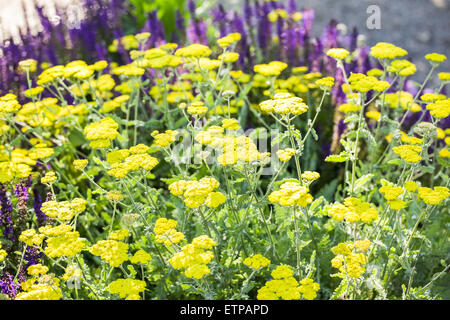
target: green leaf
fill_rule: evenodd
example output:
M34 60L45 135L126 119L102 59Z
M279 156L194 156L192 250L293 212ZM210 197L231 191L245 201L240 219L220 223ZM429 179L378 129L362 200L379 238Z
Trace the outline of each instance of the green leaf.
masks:
M360 193L365 190L367 191L368 190L366 186L366 184L368 184L374 175L375 174L366 174L355 181L355 191L356 193Z
M332 300L334 300L338 299L346 293L348 288L348 284L347 279L343 279L339 285L334 291L331 297Z
M311 134L312 134L315 141L318 141L319 138L314 128L311 128Z

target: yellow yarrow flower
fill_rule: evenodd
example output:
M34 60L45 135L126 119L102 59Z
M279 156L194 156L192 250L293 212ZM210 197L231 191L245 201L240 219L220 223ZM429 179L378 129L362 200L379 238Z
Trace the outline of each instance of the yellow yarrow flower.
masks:
M107 286L108 291L112 294L119 294L120 298L129 300L131 299L136 300L140 299L139 293L145 291L146 285L145 281L128 278L126 279L118 279L110 283L108 287Z
M284 162L286 162L290 160L293 155L295 155L296 151L295 149L291 148L287 148L282 150L277 151L277 155L280 160Z
M390 43L383 42L379 42L375 46L371 48L371 55L379 59L389 59L389 60L401 57L407 55L408 53L407 51Z
M313 201L313 198L311 194L309 194L309 188L300 185L300 183L294 182L285 182L280 186L280 190L272 192L268 197L269 201L273 203L276 203L282 206L292 206L296 205L298 206L305 207Z
M78 159L73 161L73 166L74 164L75 169L79 170L83 170L87 165L88 164L88 160L86 159Z
M134 264L146 264L152 259L150 254L149 254L145 251L141 249L140 249L130 258L130 262Z
M433 205L439 205L446 199L450 196L450 192L448 188L446 187L438 186L433 189L425 187L419 187L418 190L418 198L422 199L426 204Z
M378 211L374 208L371 207L370 203L366 202L362 202L359 198L349 197L344 200L344 204L338 203L334 203L328 211L328 215L335 219L340 221L345 220L351 223L360 221L368 223L372 222L378 218Z
M38 276L41 275L45 275L49 270L50 269L46 266L41 265L43 264L34 264L36 265L32 265L27 268L27 273L30 275Z
M339 48L331 48L333 49L329 49L326 54L331 57L336 58L334 59L340 60L344 59L349 55L349 51L345 50L347 49Z
M416 163L423 159L422 158L418 153L422 150L421 146L413 145L402 145L393 148L394 153L395 153L400 156L403 160L409 163Z
M95 255L100 256L102 260L104 260L109 263L109 265L113 267L117 267L129 259L127 252L128 252L128 244L114 240L99 240L90 250L90 252Z
M256 254L243 260L243 263L246 265L252 268L257 270L258 269L265 267L270 264L270 260L266 258L260 254Z

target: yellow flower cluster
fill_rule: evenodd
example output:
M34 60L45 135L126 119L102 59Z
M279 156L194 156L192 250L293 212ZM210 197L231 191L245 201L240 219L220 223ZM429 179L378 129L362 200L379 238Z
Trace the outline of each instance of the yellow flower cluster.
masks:
M438 64L447 60L447 57L445 55L436 53L426 54L425 58L432 63L438 63Z
M205 106L203 102L199 101L195 101L197 102L192 102L190 106L187 108L187 112L190 114L197 115L203 115L207 113L208 111L208 107Z
M347 104L343 104L338 107L338 110L344 113L348 113L360 111L361 107L362 106L351 103L345 103Z
M140 300L139 293L145 291L146 285L145 281L128 278L126 279L118 279L110 283L108 287L108 291L112 294L119 294L120 298L128 300Z
M116 240L120 241L123 240L129 236L130 234L128 230L129 229L119 229L121 230L117 230L109 234L108 239L111 240Z
M394 108L400 107L404 109L405 110L410 109L411 112L419 112L422 110L419 104L415 103L413 105L414 97L409 92L401 91L393 93L386 93L385 97L385 101L387 105L391 108L396 109Z
M86 210L87 201L83 199L79 198L74 198L71 202L67 201L58 202L56 201L48 201L43 203L41 209L46 215L52 218L55 218L62 221L69 221L77 214L81 213Z
M19 237L19 241L21 241L25 243L29 246L37 245L39 246L43 241L45 237L45 234L38 234L35 229L29 229L22 231L22 232Z
M438 186L433 189L425 187L419 187L418 190L418 197L423 200L426 204L433 205L439 205L446 199L450 196L450 192L448 188L442 186Z
M79 170L83 170L88 164L89 161L86 159L77 159L73 161L73 166L74 164L75 169Z
M34 264L36 265L32 265L27 268L27 273L30 275L37 276L46 274L49 270L50 269L46 266L41 265L43 264Z
M136 264L147 264L152 258L150 254L149 254L145 251L141 249L140 249L129 259L131 263Z
M259 104L260 110L266 113L275 113L284 115L287 114L300 115L304 113L308 110L308 106L304 103L302 98L295 97L288 93L278 93L274 95L274 99L264 101Z
M185 205L191 208L197 208L203 204L211 208L215 208L222 204L226 201L226 197L223 193L219 192L212 192L218 188L220 184L217 180L212 177L205 177L197 181L195 180L188 181L184 180L180 180L173 183L169 185L169 191L174 195L183 196Z
M117 178L123 178L130 172L136 171L140 169L149 171L153 169L159 162L157 158L150 156L147 152L149 149L149 147L141 144L127 149L121 149L113 151L107 154L107 162L111 164L110 170L107 171L109 175L113 176Z
M396 73L403 77L414 75L417 70L416 66L414 64L407 60L393 60L391 64L387 69L388 72Z
M367 76L363 74L359 73L353 73L348 79L350 86L353 91L361 92L364 93L373 90L378 92L382 92L386 90L390 87L390 84L386 81L379 80L375 77L371 76Z
M304 299L308 300L312 300L316 298L317 296L317 292L320 288L319 284L314 282L313 279L307 278L300 280L300 284L299 291Z
M450 98L443 100L439 100L433 103L428 104L426 107L429 111L430 109L430 114L434 117L440 119L448 117L450 114Z
M63 297L61 289L59 287L59 279L48 275L37 278L33 278L29 279L21 284L22 292L18 293L15 299L18 300L59 300Z
M336 246L332 248L332 252L336 255L331 261L332 267L339 269L340 273L348 276L352 278L360 278L364 274L365 270L363 266L367 264L367 257L363 253L354 251L355 248L363 252L367 250L370 245L370 241L366 240L361 241L363 242L347 243L340 243Z
M123 46L125 50L136 49L139 47L139 42L136 37L135 35L126 35L119 39L114 39L113 43L107 49L111 52L117 52L119 44Z
M210 127L207 132L201 133L197 140L204 144L208 144L212 147L219 148L219 152L223 153L217 157L217 161L223 166L236 164L239 161L250 162L267 160L270 153L260 153L252 139L245 136L240 136L236 137L232 135L228 135L224 136L220 134L215 133L216 128L212 128ZM211 141L207 141L210 137Z
M212 52L210 48L204 45L200 44L192 44L188 46L183 48L178 49L175 53L176 56L180 56L189 58L192 57L205 57L210 56Z
M89 250L93 254L101 257L101 259L109 263L109 265L113 267L117 267L129 259L127 252L129 247L126 243L114 240L100 240Z
M208 251L218 244L206 235L202 235L193 239L192 243L184 246L180 252L175 253L173 257L170 258L169 262L176 270L185 269L184 274L189 278L201 279L205 275L209 274L210 270L207 265L214 257L213 251Z
M54 171L48 171L41 179L41 183L45 184L49 184L49 185L55 182L57 179L56 175Z
M346 49L340 48L331 48L333 49L329 49L326 54L331 57L336 58L334 59L340 60L345 59L349 54L349 53Z
M321 90L325 90L325 91L329 90L334 86L335 80L333 77L324 77L326 78L317 79L315 83L323 89Z
M367 118L372 119L376 121L379 121L381 117L381 113L377 111L373 110L374 111L369 111L365 114Z
M237 120L235 119L223 119L222 121L222 125L223 129L236 130L240 129L239 128L239 125Z
M153 232L156 234L156 242L163 243L167 246L171 246L172 244L176 244L184 240L185 238L183 233L179 232L175 229L178 223L178 222L172 219L163 218L159 218L156 222Z
M286 162L290 160L292 156L296 154L296 150L292 148L288 148L281 150L277 151L277 155L280 160L284 162Z
M56 236L50 237L46 240L47 246L44 251L46 255L53 258L58 257L72 257L81 252L86 245L85 239L78 237L80 236L79 232L75 231L72 232L68 231ZM40 228L39 230L45 234Z
M134 64L129 64L127 65L121 66L113 68L111 72L116 75L122 75L128 77L138 77L142 76L145 72L145 69L138 67Z
M160 147L166 147L168 146L176 140L176 136L178 135L178 131L174 130L168 130L163 133L158 133L160 132L156 130L151 133L151 135L154 139L154 144Z
M240 40L241 38L241 34L239 33L231 33L217 40L218 45L223 48L227 47L232 44Z
M257 299L260 300L276 300L280 299L287 300L298 300L302 297L308 300L312 300L317 296L317 292L320 288L319 284L315 283L312 279L307 278L300 280L300 285L293 276L293 271L288 265L279 265L271 274L274 279L267 282L263 287L258 290Z
M344 219L350 223L361 221L368 223L373 221L378 218L378 213L376 209L371 207L370 203L366 202L362 202L359 198L349 197L344 200L344 204L338 203L333 204L328 211L328 215L337 220L341 221Z
M31 73L36 71L37 67L37 61L33 59L27 59L19 62L19 68L24 71L29 70L27 71L31 72Z
M94 122L84 128L84 133L86 134L86 138L91 141L90 146L94 148L105 148L111 146L111 140L114 140L117 136L119 134L117 130L119 125L111 118L107 117L107 118L102 119L98 122Z
M318 172L312 171L306 171L301 174L302 179L309 181L313 181L316 180L320 178L320 174Z
M309 194L309 188L302 186L297 182L285 182L280 186L280 190L272 192L268 197L269 201L273 203L277 203L282 206L292 206L296 205L298 206L305 207L313 201L313 198L311 194Z
M268 64L259 64L254 66L254 71L259 74L265 76L271 77L280 75L280 74L287 66L287 64L283 62L277 61L273 61Z
M16 95L9 93L5 95L0 97L0 115L5 118L7 114L13 113L17 111L22 107L19 103Z
M6 258L7 254L7 252L3 249L1 249L2 247L0 242L0 262L1 262Z
M178 56L173 55L168 52L168 48L160 46L162 47L149 49L144 52L140 51L132 51L133 55L134 65L141 68L154 68L156 69L170 67L177 67L183 63L182 59Z
M53 127L56 131L67 123L67 117L73 115L81 115L87 113L87 108L85 104L81 104L76 106L71 105L59 106L58 103L58 99L54 98L45 98L39 101L31 102L24 104L20 110L18 111L15 120L23 122L32 127L43 127L49 129ZM26 125L23 130L30 129Z
M246 265L254 269L259 269L265 267L270 264L270 260L266 258L260 254L256 254L243 260L243 263Z
M450 73L448 72L442 72L438 74L439 79L444 83L446 83L450 81Z
M395 153L400 156L403 160L409 163L416 163L423 159L422 158L419 154L422 150L421 146L407 144L405 145L397 146L393 148L394 153Z
M380 42L371 48L371 55L376 58L381 60L382 59L387 59L391 60L397 58L402 57L408 54L409 53L405 50L392 44L384 42Z
M112 99L114 100L105 101L99 111L102 113L107 113L112 111L118 108L124 103L129 100L130 96L128 95L122 95Z
M406 202L398 198L400 195L404 193L404 189L400 187L386 185L379 188L379 192L383 194L385 199L389 201L388 202L391 208L395 210L400 210L405 207L406 207Z

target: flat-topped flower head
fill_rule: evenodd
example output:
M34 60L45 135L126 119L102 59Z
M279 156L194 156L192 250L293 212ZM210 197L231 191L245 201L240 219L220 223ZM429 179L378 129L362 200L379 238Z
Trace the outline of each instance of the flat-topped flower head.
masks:
M304 113L308 110L308 106L304 103L302 98L296 97L288 93L276 93L273 99L264 101L259 104L259 107L262 112L267 113L287 114L300 115Z
M277 61L273 61L268 64L259 64L254 66L254 71L259 74L270 77L271 76L278 76L287 66L287 64L283 62Z
M246 265L254 269L259 269L265 267L270 264L270 260L264 257L264 256L260 254L256 254L243 260L243 263Z
M313 198L311 194L309 194L309 190L306 186L302 186L297 182L285 182L280 186L280 190L272 192L268 197L270 202L278 204L282 206L292 206L296 205L298 206L305 207L313 201Z
M380 42L371 48L371 55L376 58L381 60L386 59L391 60L397 58L402 57L408 54L409 53L405 50L390 43L382 42Z
M441 63L447 60L447 58L445 55L436 53L430 53L432 54L427 54L425 57L431 64L437 66Z
M349 51L345 50L347 49L339 48L331 48L333 49L329 49L326 54L329 56L334 58L338 60L342 60L346 58L349 54Z
M408 145L404 145L398 146L393 148L394 153L395 153L401 157L402 159L408 163L416 163L422 160L422 156L419 155L422 149L422 147L417 145L412 145L406 144Z
M426 204L433 205L438 205L442 204L442 202L450 196L450 190L446 187L441 186L437 186L432 189L431 188L423 187L419 187L418 190L418 198L422 199Z
M344 199L344 204L338 203L333 204L328 211L328 215L337 220L341 221L345 219L348 222L352 223L360 221L368 223L373 221L378 218L378 212L375 208L371 207L371 203L361 201L360 199L352 197Z
M189 57L208 57L212 52L210 48L204 45L200 44L192 44L188 46L183 48L179 48L175 53L176 56Z

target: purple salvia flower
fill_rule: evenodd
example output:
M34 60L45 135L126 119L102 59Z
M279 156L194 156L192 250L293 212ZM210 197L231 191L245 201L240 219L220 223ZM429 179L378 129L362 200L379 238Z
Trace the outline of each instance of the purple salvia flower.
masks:
M306 33L310 39L312 36L312 31L314 19L314 11L312 10L306 10L302 12L303 18L303 24L305 28Z
M0 292L9 296L9 298L14 299L19 291L20 291L20 284L14 282L14 278L10 273L6 272L5 272L0 279Z
M341 69L339 68L340 69L336 69L335 80L335 84L332 90L332 95L334 104L338 106L345 103L346 101L346 95L342 89L342 84L346 83L345 82L343 73Z
M224 8L222 4L219 4L218 10L214 10L213 13L214 21L217 21L219 25L220 37L223 37L227 35L228 34L227 30L227 26L229 23L227 20L227 16Z
M297 12L297 7L296 0L289 0L288 4L287 11L289 14L293 14L293 13Z
M349 46L350 52L352 52L356 50L357 46L357 41L359 33L358 32L357 27L354 27L350 36L350 41Z
M44 212L41 211L42 203L42 199L40 194L37 189L33 189L33 193L34 199L33 205L35 213L37 220L38 227L42 226L47 218L47 217Z
M178 10L176 13L176 18L175 22L177 31L179 33L180 37L180 40L183 44L186 40L186 33L185 20L184 18Z
M244 7L244 18L248 28L249 28L249 30L253 27L252 18L253 14L254 11L249 2L249 0L245 0Z
M245 29L243 20L239 16L235 11L231 22L233 32L241 33L241 39L237 45L237 51L239 51L239 62L242 69L248 69L249 65L252 65L252 60L251 55L249 49L248 39L248 35ZM246 64L245 59L248 59Z
M40 263L40 259L42 258L42 252L41 252L36 248L31 247L27 246L25 253L24 258L27 262L23 269L26 270L29 266L34 265Z
M316 38L313 42L313 50L311 53L310 59L311 63L311 72L321 72L322 68L322 61L323 47L320 39Z
M286 34L284 28L285 19L278 17L276 24L276 27L278 39L278 48L279 48L277 52L278 57L278 60L284 60L285 56L286 40Z
M4 185L0 185L0 216L1 220L0 221L0 225L4 225L4 237L5 239L14 240L14 232L13 227L12 212L13 208L10 200L8 196Z

